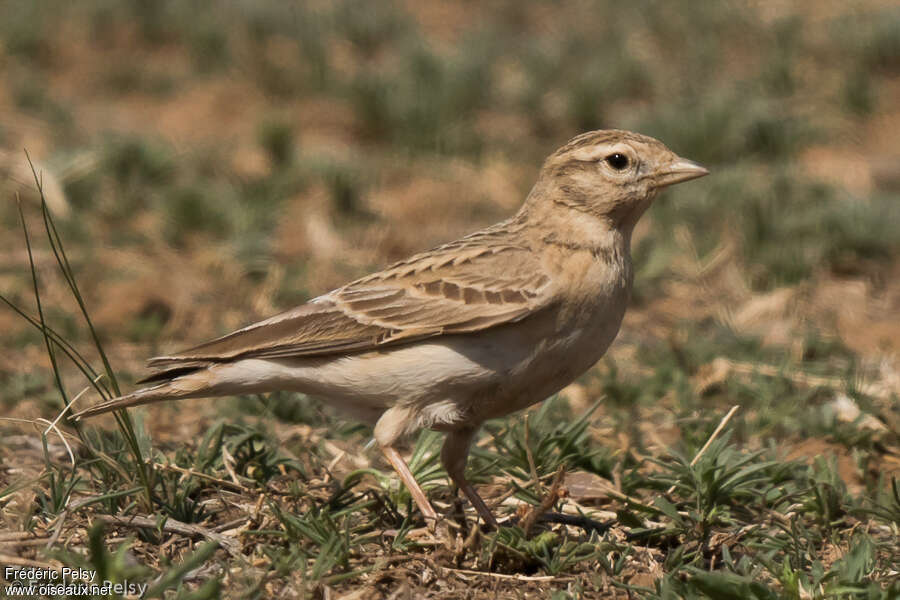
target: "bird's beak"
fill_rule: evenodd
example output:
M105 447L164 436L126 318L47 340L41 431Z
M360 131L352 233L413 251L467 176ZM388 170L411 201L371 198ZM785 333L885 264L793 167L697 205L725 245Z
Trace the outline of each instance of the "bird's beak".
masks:
M702 177L709 174L709 170L697 163L683 158L678 157L661 171L658 180L658 186L663 187L679 183Z

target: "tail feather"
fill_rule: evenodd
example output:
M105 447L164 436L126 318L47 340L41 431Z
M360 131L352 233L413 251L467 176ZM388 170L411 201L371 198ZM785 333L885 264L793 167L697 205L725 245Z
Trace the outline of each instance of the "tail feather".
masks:
M207 368L209 364L192 365L169 368L152 374L135 382L139 384L151 383L159 381L169 381L175 378L192 373Z
M78 420L125 408L167 400L215 396L218 391L211 385L208 370L192 370L187 373L172 372L172 378L152 386L139 389L131 393L108 400L75 413L73 417Z

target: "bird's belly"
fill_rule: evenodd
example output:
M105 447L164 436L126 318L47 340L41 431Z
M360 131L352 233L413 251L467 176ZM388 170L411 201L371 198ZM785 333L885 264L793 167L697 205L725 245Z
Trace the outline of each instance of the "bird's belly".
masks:
M272 389L289 389L310 394L365 421L373 422L386 410L401 403L423 407L430 404L463 399L495 384L499 374L495 370L463 352L451 341L443 340L432 343L419 343L388 348L384 350L331 358L254 360Z

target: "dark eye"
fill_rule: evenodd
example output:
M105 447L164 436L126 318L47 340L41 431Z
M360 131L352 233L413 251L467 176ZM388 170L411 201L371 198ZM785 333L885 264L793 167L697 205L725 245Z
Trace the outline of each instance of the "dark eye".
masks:
M622 170L626 168L629 164L629 160L627 156L623 154L619 153L613 153L605 158L605 160L613 169L618 170Z

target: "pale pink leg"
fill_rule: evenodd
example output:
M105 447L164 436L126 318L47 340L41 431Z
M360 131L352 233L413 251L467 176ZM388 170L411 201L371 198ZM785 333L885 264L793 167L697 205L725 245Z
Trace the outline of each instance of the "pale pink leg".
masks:
M393 446L381 446L381 450L390 462L411 494L413 499L423 514L427 522L432 525L437 521L438 517L423 491L415 479L406 463L397 451Z
M463 492L486 524L495 529L499 528L497 521L475 489L465 478L465 469L470 445L475 432L474 428L448 432L441 453L443 464L452 480Z

